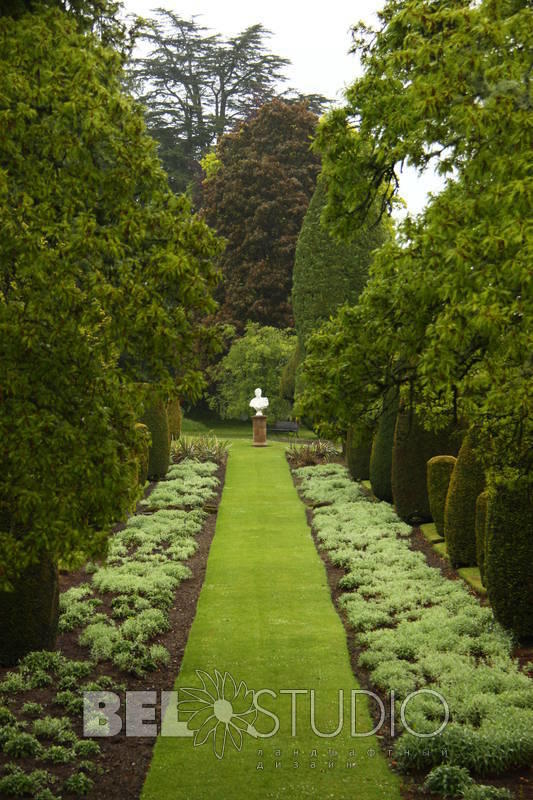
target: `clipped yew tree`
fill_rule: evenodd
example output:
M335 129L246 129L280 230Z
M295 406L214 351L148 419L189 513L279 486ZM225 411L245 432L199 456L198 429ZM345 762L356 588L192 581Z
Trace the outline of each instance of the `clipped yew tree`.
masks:
M530 486L526 482L511 484L502 481L491 487L488 502L485 561L485 581L490 602L496 618L501 624L510 629L521 639L533 636L533 582L531 578L531 566L533 562L533 503Z
M444 514L447 495L451 477L453 471L457 460L454 456L442 455L444 456L436 456L428 460L427 465L427 484L430 512L434 522L437 532L444 538Z
M400 408L396 421L393 444L391 477L393 500L398 515L407 522L414 523L428 522L432 520L427 487L427 461L436 455L445 454L455 454L457 450L453 428L451 424L446 428L436 433L425 429L415 413L407 408Z
M148 478L149 457L151 441L151 435L148 426L139 422L135 426L140 439L140 444L138 460L138 483L142 490Z
M292 405L294 402L297 384L297 371L302 359L302 351L298 340L292 354L283 369L281 376L280 386L281 396L285 399Z
M372 444L369 467L369 477L373 493L378 499L388 502L392 502L392 486L391 482L392 464L392 454L395 426L398 409L398 398L397 391L393 389L387 392L384 398L382 410Z
M370 461L373 433L373 429L363 423L351 425L347 432L345 447L346 460L350 473L355 480L368 480L369 476Z
M212 231L192 214L187 199L171 194L152 139L146 133L142 109L124 92L121 54L105 47L96 36L79 28L76 19L55 8L0 20L0 70L2 77L2 135L0 139L0 330L0 446L2 453L0 488L0 663L13 663L26 651L55 644L58 560L82 553L89 558L103 553L111 524L125 517L138 497L138 475L145 437L136 424L142 411L137 382L146 380L183 395L197 395L203 387L200 342L210 338L197 321L213 311L212 292L216 282L215 258L221 249Z
M169 432L171 440L179 438L181 433L182 415L182 411L179 398L173 397L167 403L166 408L168 420Z
M142 420L150 432L151 440L149 451L147 474L148 479L153 480L157 480L163 478L168 470L170 461L170 444L171 440L169 426L169 421L166 405L160 398L152 401L145 411Z
M478 496L485 488L485 474L482 466L475 454L475 439L473 434L469 433L465 437L460 449L456 464L453 470L446 499L444 519L444 533L447 551L453 566L471 566L477 564L476 547L476 503Z
M320 176L303 222L296 247L293 275L292 298L295 326L302 349L309 336L334 314L339 306L345 303L355 304L368 279L368 272L374 251L385 241L387 234L385 219L382 224L374 226L358 226L356 235L346 242L334 238L321 219L328 198L327 185L324 177Z
M288 103L277 99L265 104L236 130L221 137L216 152L216 159L208 171L203 187L203 209L207 220L228 243L220 262L223 277L217 296L220 301L219 318L234 324L240 334L248 321L283 328L291 326L293 322L291 302L292 275L296 245L302 223L315 187L320 158L311 151L310 144L318 119L303 103Z
M486 585L485 576L486 533L487 531L487 519L489 494L486 490L480 493L476 501L475 520L476 552L477 564L479 568L482 585Z

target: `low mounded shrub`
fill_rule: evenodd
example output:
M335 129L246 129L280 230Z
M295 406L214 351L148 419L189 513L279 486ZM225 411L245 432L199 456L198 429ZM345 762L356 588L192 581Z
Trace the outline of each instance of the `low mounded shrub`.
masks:
M94 781L82 772L80 772L71 776L64 782L63 787L65 791L70 792L78 796L84 796L90 792L94 785Z
M45 717L34 720L32 729L34 735L40 739L53 740L60 743L65 740L64 735L65 731L72 732L70 720L66 717L57 717L45 716Z
M165 404L159 399L151 406L147 408L143 416L142 422L148 427L151 435L151 444L149 452L148 473L149 480L158 480L165 476L169 466L170 460L170 440L169 427L167 413Z
M44 709L43 705L39 703L35 702L27 702L22 705L21 710L22 714L31 717L40 717L43 715ZM1 713L0 714L0 724L2 724Z
M462 800L513 800L513 794L508 790L504 788L499 788L492 786L473 784L465 789L462 795Z
M382 413L379 419L372 445L369 468L370 481L373 493L378 499L392 503L392 487L391 483L392 463L392 453L394 437L394 432L398 407L397 393L388 392L385 398Z
M454 456L441 455L431 458L427 463L427 482L430 511L434 521L436 529L440 536L444 537L444 513L447 494L452 473L457 460Z
M473 783L472 779L466 769L446 764L443 764L432 769L425 780L424 787L427 791L438 794L446 798L455 798L462 795L463 791Z
M73 762L76 758L76 755L73 750L61 745L53 745L44 750L41 756L42 760L50 762L54 764L65 764Z
M6 766L8 774L0 778L0 795L18 797L26 796L36 797L46 791L46 785L54 780L52 776L47 772L43 770L34 770L31 772L26 772L19 767L10 764Z
M14 758L33 757L38 756L41 751L41 746L36 737L31 734L14 730L7 740L4 742L3 751L6 755Z
M482 584L486 586L485 579L485 561L488 502L489 495L487 491L479 493L476 501L475 522L476 548L476 556Z
M489 599L495 615L500 623L513 630L519 638L533 636L533 583L531 575L533 560L533 503L527 487L519 485L512 487L501 483L490 490L488 502L485 560L485 577Z
M357 424L351 426L347 432L346 441L346 457L347 463L350 473L355 480L368 480L370 472L370 456L372 445L373 432L371 428L363 424Z
M470 432L465 438L461 446L455 467L451 477L445 506L444 523L444 533L448 555L453 566L471 566L476 564L476 536L475 525L476 503L477 497L485 489L485 479L484 470L475 455L474 448L475 440Z
M436 455L456 455L457 446L454 442L455 432L449 429L435 433L425 430L414 413L406 409L399 411L396 421L392 459L392 491L394 504L400 518L407 522L416 523L432 521L427 486L427 461Z

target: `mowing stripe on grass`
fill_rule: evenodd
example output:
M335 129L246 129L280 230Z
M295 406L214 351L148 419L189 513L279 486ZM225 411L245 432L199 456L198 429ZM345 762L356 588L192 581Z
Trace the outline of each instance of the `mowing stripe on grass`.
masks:
M183 688L203 688L196 669L215 677L215 670L229 673L238 685L242 680L250 690L267 689L258 702L279 718L279 731L269 738L275 720L261 712L230 718L238 727L246 729L241 737L232 726L223 741L229 705L214 702L217 694L204 676L214 701L202 706L206 694L198 693L187 709L203 709L188 727L201 727L205 743L194 745L192 738L158 737L141 800L265 799L270 798L334 798L338 800L400 800L400 780L389 768L375 737L355 738L351 736L351 690L359 688L352 674L344 629L332 604L325 570L312 542L303 506L292 483L282 444L272 444L266 448L252 448L249 441L232 441L225 484L204 582L176 686L180 701L188 699ZM312 731L310 716L311 689L315 694L315 728L322 733L334 732L339 724L339 689L344 691L344 723L338 735L325 739ZM357 730L362 733L372 728L365 697L359 695L356 704ZM240 714L250 707L243 688L232 710ZM306 694L280 694L281 690L302 690ZM214 754L215 735L219 756ZM218 722L214 734L206 734Z

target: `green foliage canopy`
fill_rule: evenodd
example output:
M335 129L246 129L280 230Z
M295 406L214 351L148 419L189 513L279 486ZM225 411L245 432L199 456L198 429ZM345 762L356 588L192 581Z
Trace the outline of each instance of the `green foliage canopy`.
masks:
M0 485L0 585L46 552L53 560L83 549L88 555L101 548L109 523L123 516L134 498L137 466L134 455L139 443L134 424L139 410L140 395L135 380L160 381L167 390L197 396L204 386L198 363L202 346L213 339L198 320L214 310L211 294L217 278L214 260L220 249L214 234L192 214L186 200L172 195L143 121L141 109L122 91L121 55L102 46L95 35L81 33L74 17L54 10L0 20L0 71L3 75L0 108L0 214L3 221L0 243L0 434L3 467Z
M389 209L397 193L397 169L407 161L422 170L432 161L447 178L445 189L430 201L423 215L404 222L398 240L382 249L368 290L359 310L346 311L329 332L333 342L317 341L314 370L323 387L328 348L340 350L339 365L330 370L329 385L354 388L365 401L388 385L405 383L417 388L413 398L428 423L451 403L478 428L485 465L513 480L532 471L533 435L532 414L533 382L532 341L533 295L531 261L533 229L529 223L533 190L531 106L531 50L527 45L533 12L527 0L485 0L473 5L460 0L443 4L421 0L389 1L380 14L380 30L356 29L356 42L366 73L348 89L346 106L330 114L319 128L318 145L323 158L323 172L330 186L328 216L336 232L348 237L376 208ZM341 321L348 323L340 345L335 330Z
M281 381L283 370L293 354L296 346L296 339L292 333L267 326L262 327L256 323L249 323L243 336L235 340L228 353L212 371L217 385L217 392L210 400L210 405L225 419L236 419L251 412L248 404L259 386L270 401L266 414L273 419L285 419L290 412L290 402L282 396Z

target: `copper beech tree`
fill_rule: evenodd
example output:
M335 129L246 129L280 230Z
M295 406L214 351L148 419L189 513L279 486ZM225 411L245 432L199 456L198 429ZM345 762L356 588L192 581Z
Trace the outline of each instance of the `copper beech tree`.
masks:
M275 100L262 106L258 113L233 132L222 137L216 152L216 161L210 164L208 176L204 182L204 217L228 243L220 262L223 278L219 292L221 320L232 322L241 333L247 321L284 328L293 325L291 302L292 273L297 238L314 189L319 168L319 157L309 149L318 118L302 103L291 103Z

